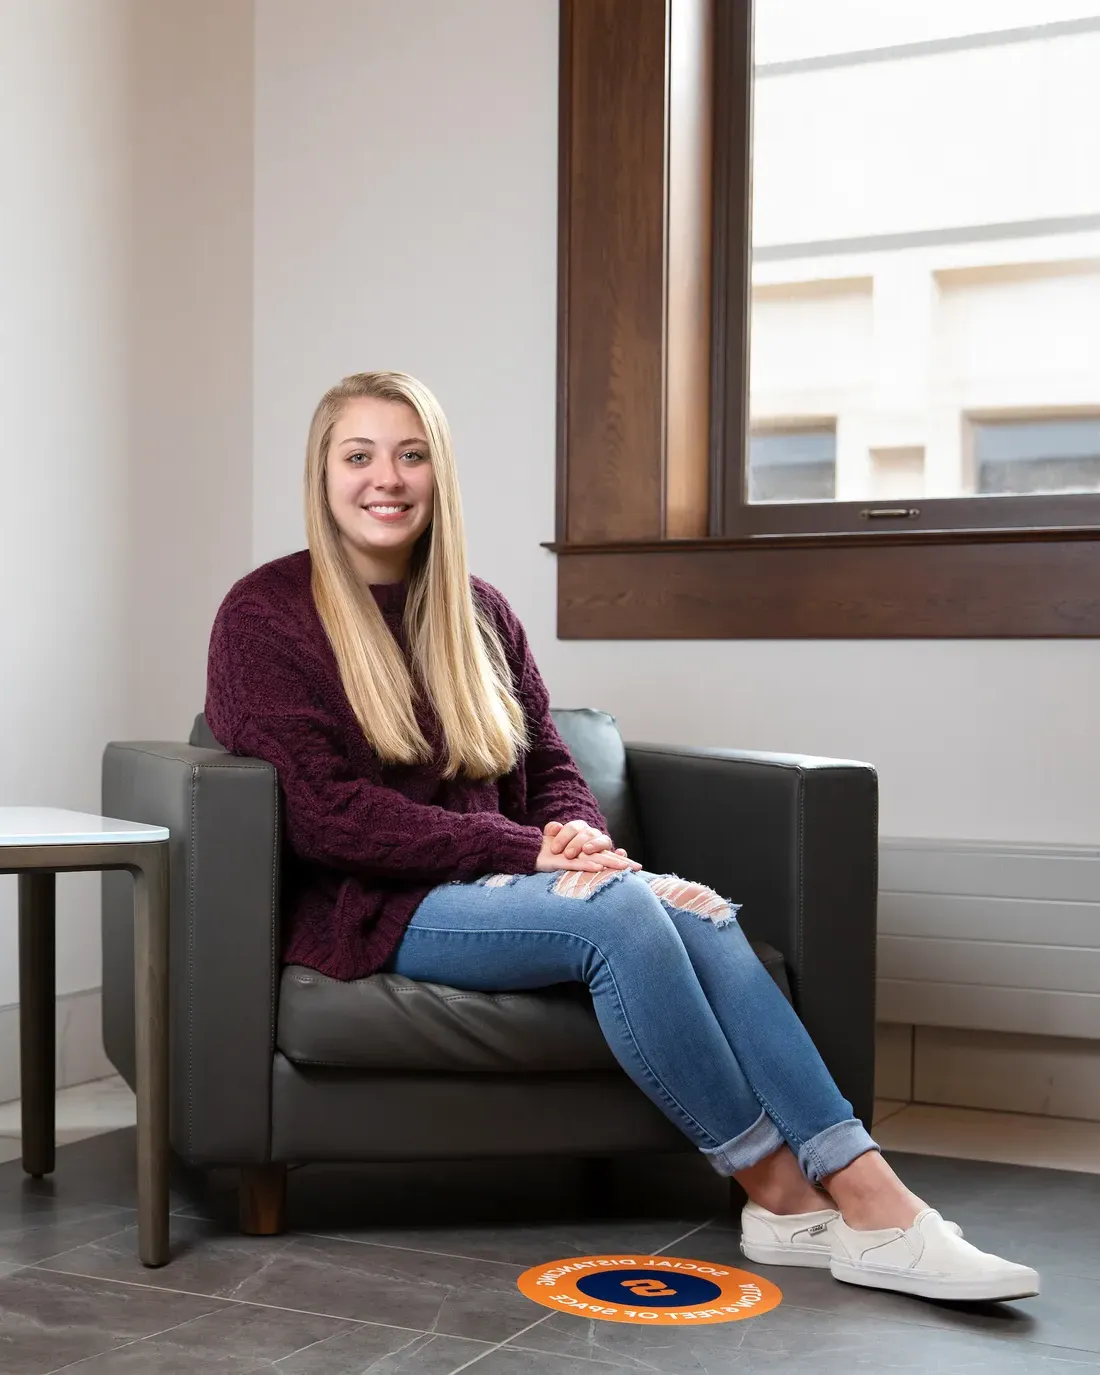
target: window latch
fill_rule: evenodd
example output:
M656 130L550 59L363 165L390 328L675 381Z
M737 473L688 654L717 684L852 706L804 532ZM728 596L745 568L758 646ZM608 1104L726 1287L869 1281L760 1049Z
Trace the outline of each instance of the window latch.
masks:
M860 511L860 517L867 520L882 519L911 519L919 517L920 513L919 507L882 507L880 508L865 508Z

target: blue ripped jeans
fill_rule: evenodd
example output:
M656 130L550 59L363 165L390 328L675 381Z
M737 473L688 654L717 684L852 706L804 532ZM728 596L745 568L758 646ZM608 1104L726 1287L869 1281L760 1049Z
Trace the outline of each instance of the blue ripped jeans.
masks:
M808 1179L817 1182L877 1146L837 1088L803 1026L750 947L729 905L708 890L641 873L617 875L578 896L567 896L580 874L503 876L438 887L420 904L388 968L411 979L488 992L531 989L578 981L589 987L601 1030L623 1069L725 1176L765 1159L786 1141Z

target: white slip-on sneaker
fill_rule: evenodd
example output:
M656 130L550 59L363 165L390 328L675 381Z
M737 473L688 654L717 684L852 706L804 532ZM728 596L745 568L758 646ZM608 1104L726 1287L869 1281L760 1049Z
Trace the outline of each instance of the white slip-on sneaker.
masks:
M741 1250L747 1258L757 1263L826 1269L830 1268L833 1247L831 1230L841 1217L836 1209L828 1209L793 1215L777 1215L750 1201L743 1208L741 1216L742 1227Z
M895 1228L872 1231L853 1230L840 1219L829 1228L833 1247L830 1269L834 1278L847 1283L895 1291L919 1297L950 1301L999 1301L1029 1297L1039 1294L1039 1276L1035 1270L981 1251L969 1243L933 1209L923 1209L908 1229Z
M741 1216L742 1223L741 1250L746 1257L758 1263L813 1268L830 1269L833 1252L833 1231L841 1216L836 1209L826 1209L795 1215L777 1215L750 1201L744 1206ZM963 1232L955 1222L945 1222L945 1226L960 1238Z

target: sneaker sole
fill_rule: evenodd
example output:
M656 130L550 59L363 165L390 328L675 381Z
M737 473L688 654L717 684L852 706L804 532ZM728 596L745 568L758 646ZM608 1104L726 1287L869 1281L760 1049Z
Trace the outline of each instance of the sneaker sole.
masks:
M1035 1272L1028 1271L1017 1277L978 1275L970 1277L931 1276L871 1267L834 1259L829 1267L834 1278L844 1283L893 1291L928 1299L948 1301L1006 1301L1037 1296L1039 1292L1039 1278Z
M747 1242L742 1238L740 1248L746 1258L756 1263L803 1268L830 1269L831 1256L829 1249L788 1246L774 1244Z

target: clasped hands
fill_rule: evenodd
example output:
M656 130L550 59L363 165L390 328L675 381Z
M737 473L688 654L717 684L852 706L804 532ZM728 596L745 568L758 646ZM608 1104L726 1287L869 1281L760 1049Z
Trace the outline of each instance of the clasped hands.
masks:
M538 872L551 872L565 870L596 872L603 870L619 870L638 871L642 865L630 859L624 849L614 847L610 837L582 820L564 822L548 822L543 829L543 840L536 864Z

